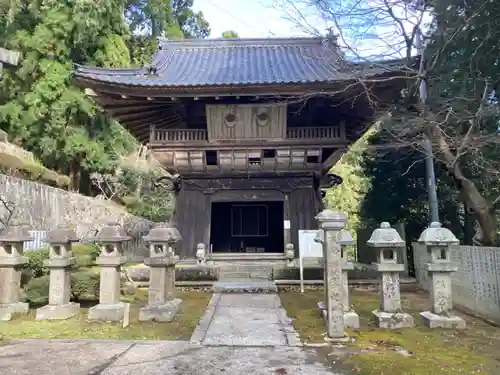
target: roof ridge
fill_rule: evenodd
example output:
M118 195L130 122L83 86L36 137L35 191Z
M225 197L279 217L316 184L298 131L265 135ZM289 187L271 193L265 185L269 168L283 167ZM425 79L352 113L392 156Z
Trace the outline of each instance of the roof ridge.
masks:
M237 47L260 46L317 46L325 38L319 37L297 37L295 38L226 38L204 39L165 40L161 40L159 44L160 48L165 47L163 48L195 47L200 48L207 47L205 48L216 47Z

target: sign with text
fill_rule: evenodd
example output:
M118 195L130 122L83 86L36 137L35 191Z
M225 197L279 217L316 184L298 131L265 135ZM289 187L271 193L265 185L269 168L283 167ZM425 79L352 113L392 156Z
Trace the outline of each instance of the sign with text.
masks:
M314 260L317 266L319 264L319 260L323 257L323 248L322 244L314 241L318 230L299 230L299 261L300 281L300 285L301 293L304 293L304 284L303 277L304 261Z

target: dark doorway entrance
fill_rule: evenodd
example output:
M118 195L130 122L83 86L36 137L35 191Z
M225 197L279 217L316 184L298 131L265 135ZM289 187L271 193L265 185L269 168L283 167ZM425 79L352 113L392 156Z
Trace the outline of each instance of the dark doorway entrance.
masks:
M276 253L284 251L284 209L282 201L265 201L261 202L216 202L212 203L211 215L211 228L210 239L213 252L267 253Z

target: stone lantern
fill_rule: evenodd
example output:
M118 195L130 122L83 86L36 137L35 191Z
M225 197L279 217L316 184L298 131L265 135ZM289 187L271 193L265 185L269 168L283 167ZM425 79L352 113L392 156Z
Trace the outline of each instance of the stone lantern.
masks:
M4 228L0 235L0 320L10 320L13 313L20 313L24 314L29 311L29 307L28 303L21 302L20 283L21 285L21 272L23 267L27 262L27 258L23 256L24 242L32 240L27 230L20 225L13 224Z
M100 245L100 256L96 259L96 263L100 266L100 289L99 304L89 309L88 320L115 321L120 321L124 318L125 304L120 301L120 296L121 266L126 263L126 256L123 256L123 243L131 239L124 230L118 223L111 223L102 228L92 240Z
M202 266L206 265L206 248L205 244L201 243L200 242L197 246L196 255L197 260L197 264L198 266Z
M50 252L49 259L44 261L44 265L50 270L49 295L49 304L36 310L36 320L52 320L67 319L78 314L80 305L79 304L70 302L71 284L70 267L76 263L72 253L72 243L78 241L76 234L72 229L60 227L53 230L47 234L46 241L49 245Z
M139 321L154 321L168 322L172 321L179 311L181 306L182 300L174 297L175 289L175 266L179 259L175 254L174 248L175 244L181 240L181 236L178 230L167 223L160 223L142 238L149 244L150 252L150 257L145 260L145 264L150 267L150 283L148 293L148 305L140 310Z
M295 256L295 251L294 246L292 243L288 243L285 247L285 256L287 260L287 267L292 267L294 266Z
M319 241L323 241L323 252L325 280L325 302L327 334L330 339L339 340L346 338L344 327L342 299L342 264L340 240L340 232L344 227L347 220L347 215L329 209L325 209L315 217L323 233L317 234Z
M382 222L379 228L375 229L367 243L367 245L374 248L377 252L377 263L374 264L376 269L381 274L380 279L380 295L381 303L380 310L373 311L377 323L380 328L394 329L406 327L412 327L414 324L413 317L409 314L402 312L401 307L399 273L404 271L404 265L398 263L397 254L397 249L405 246L405 242L401 238L398 232L390 226L388 222Z
M347 252L345 248L355 244L351 234L348 230L342 229L340 233L341 256L342 262L342 303L344 314L343 313L344 321L344 326L347 328L358 329L360 325L359 320L359 316L352 308L350 303L348 281L348 271L354 269L354 264L348 261ZM324 234L324 230L318 230L314 241L318 243L323 243ZM324 302L320 301L318 305L324 316L326 315L326 307ZM325 299L326 301L326 294Z
M457 271L457 267L454 267L451 263L450 250L453 245L458 245L459 241L449 229L443 228L439 222L432 222L428 228L423 231L418 241L426 246L429 256L429 263L424 263L424 268L428 271L430 282L430 293L431 311L426 311L419 314L423 317L425 325L429 328L449 328L466 329L466 323L462 318L452 315L452 298L451 273Z
M340 234L340 240L342 260L342 302L344 313L344 321L345 327L354 329L358 329L360 327L359 318L358 314L354 310L351 306L349 295L348 276L348 272L354 269L354 264L348 260L347 250L346 247L354 245L355 243L350 232L347 230L343 229Z

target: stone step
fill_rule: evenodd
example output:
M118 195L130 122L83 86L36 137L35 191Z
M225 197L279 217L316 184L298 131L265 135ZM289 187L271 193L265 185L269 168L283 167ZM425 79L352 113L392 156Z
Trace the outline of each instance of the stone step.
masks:
M251 272L230 271L219 271L219 279L232 278L251 278Z
M272 281L267 280L245 279L223 279L219 281L214 283L212 289L214 293L277 293L277 288L276 284Z
M224 271L220 271L219 274L219 279L259 279L270 280L272 277L272 273L270 273L259 271Z

